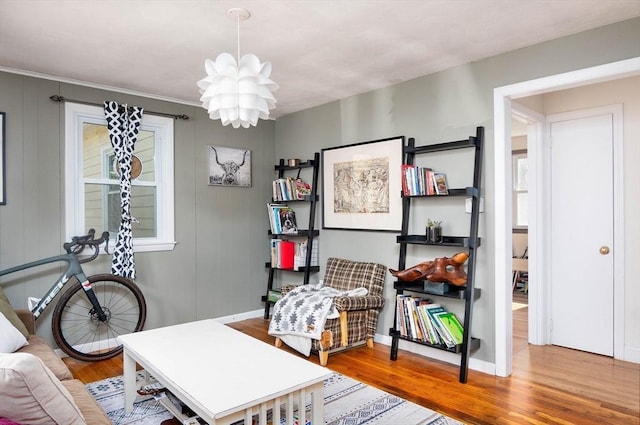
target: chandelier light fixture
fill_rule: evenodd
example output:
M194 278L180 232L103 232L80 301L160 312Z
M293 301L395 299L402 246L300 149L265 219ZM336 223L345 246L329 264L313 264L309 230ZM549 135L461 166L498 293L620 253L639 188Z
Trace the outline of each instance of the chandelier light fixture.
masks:
M239 8L232 8L227 11L227 16L237 19L237 54L238 62L230 53L220 53L215 60L205 59L205 68L207 76L196 83L200 89L202 106L207 110L211 119L220 119L224 126L231 124L234 128L256 126L258 119L269 119L270 110L275 108L276 100L272 94L279 86L270 79L271 66L269 62L260 63L258 57L252 54L246 54L240 58L240 21L248 19L251 15L247 10Z

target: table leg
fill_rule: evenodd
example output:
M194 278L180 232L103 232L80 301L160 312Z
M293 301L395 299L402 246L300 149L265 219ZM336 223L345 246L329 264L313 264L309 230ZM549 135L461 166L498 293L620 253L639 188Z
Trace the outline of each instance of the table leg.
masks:
M311 406L311 420L312 424L324 424L324 385L322 381L312 389Z
M125 414L129 413L133 410L133 406L136 396L136 362L127 352L126 347L123 351L123 377L124 381L125 409Z

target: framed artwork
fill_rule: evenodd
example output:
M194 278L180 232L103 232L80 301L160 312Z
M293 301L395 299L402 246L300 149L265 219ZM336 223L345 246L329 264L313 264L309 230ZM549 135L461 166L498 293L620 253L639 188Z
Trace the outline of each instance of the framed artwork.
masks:
M0 205L6 205L5 184L5 179L6 175L5 170L5 130L6 112L0 112Z
M405 136L397 137L330 148L322 149L323 203L323 228L328 229L385 231L396 232L401 231L402 209L401 186L401 168Z
M209 166L209 179L208 184L215 186L244 187L251 187L251 151L247 149L242 149L217 146L208 146Z

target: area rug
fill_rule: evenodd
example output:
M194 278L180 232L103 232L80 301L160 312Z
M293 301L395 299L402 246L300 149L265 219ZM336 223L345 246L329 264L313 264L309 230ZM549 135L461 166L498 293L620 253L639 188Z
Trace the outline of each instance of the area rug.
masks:
M324 413L325 425L362 425L366 424L385 425L461 425L461 423L438 413L340 374L335 372L324 382L325 404ZM103 408L112 422L117 425L159 425L173 416L156 400L151 396L137 400L131 413L124 415L124 386L122 376L119 376L88 384L87 388Z

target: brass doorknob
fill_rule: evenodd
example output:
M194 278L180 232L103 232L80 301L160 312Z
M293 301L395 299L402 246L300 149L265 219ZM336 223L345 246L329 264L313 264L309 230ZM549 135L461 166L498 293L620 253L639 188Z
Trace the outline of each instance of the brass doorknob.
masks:
M605 255L609 254L610 250L608 246L602 246L599 250L600 254Z

